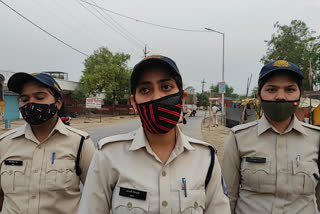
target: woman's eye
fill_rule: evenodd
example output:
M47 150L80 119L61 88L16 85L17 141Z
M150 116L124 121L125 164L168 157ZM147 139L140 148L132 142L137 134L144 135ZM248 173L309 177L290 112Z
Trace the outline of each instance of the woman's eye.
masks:
M164 89L162 90L168 90L172 89L172 86L168 85L164 85L162 88Z
M145 94L149 92L151 90L147 88L142 88L138 91L140 91L140 93Z
M267 91L270 92L275 92L276 90L272 88L268 88Z

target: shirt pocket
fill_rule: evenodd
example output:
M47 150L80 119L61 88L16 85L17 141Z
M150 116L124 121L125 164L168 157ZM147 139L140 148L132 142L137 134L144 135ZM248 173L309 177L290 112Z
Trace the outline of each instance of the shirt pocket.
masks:
M314 178L313 173L317 173L318 172L318 168L316 162L313 162L299 161L299 163L296 161L292 161L293 176L291 181L292 189L296 194L315 194L315 189L317 184L317 180Z
M275 187L276 179L275 175L271 174L271 161L268 160L267 159L265 163L261 163L251 162L246 161L246 158L243 158L242 164L241 167L241 189L257 192L264 193L274 193L275 191Z
M141 214L148 213L149 211L149 200L150 194L148 191L146 196L146 200L142 200L123 196L119 195L120 190L120 186L116 186L113 192L112 203L112 213L115 214L122 214L126 213L131 214ZM127 188L135 189L136 188L128 187L124 187Z
M45 180L46 190L51 191L56 191L68 189L78 189L79 187L80 181L78 176L76 175L75 170L75 161L71 160L55 160L53 165L51 161L47 163L46 168L46 175Z
M13 193L26 190L25 189L26 183L26 162L24 162L22 166L10 165L8 165L2 164L1 169L1 186L3 190L4 193Z
M180 204L180 209L181 213L186 214L201 214L204 212L205 208L205 198L206 200L205 190L187 190L187 198L184 190L179 190Z

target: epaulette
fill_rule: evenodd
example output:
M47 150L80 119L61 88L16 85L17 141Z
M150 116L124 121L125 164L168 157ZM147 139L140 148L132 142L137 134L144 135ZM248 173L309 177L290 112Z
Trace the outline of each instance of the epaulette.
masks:
M320 131L320 127L305 123L301 122L301 126L302 125L309 128L319 131Z
M258 121L256 120L245 124L238 125L232 128L231 129L232 132L235 133L238 131L249 128L250 127L254 126L258 124Z
M208 143L194 138L187 136L185 136L190 143L193 143L203 145L207 147L212 147L214 149L215 153L217 152L216 148L212 145Z
M101 139L98 143L98 150L101 150L104 145L112 142L122 141L126 141L133 140L135 135L135 132L131 132L129 133L123 134L111 136Z
M1 140L6 137L17 132L19 128L15 128L17 129L13 129L9 131L4 133L1 135L0 136L0 140Z
M89 136L89 134L88 133L81 130L79 130L69 126L65 126L66 128L72 132L73 132L81 136L84 136L86 140Z

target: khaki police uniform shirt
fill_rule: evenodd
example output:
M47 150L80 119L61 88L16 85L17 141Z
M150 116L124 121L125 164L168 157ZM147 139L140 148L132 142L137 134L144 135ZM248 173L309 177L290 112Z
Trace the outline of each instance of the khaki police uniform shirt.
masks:
M226 214L230 213L229 201L224 193L221 183L221 171L219 163L216 157L211 179L205 190L205 181L211 158L210 151L206 143L187 137L177 128L176 145L166 164L163 164L152 150L142 128L136 131L128 134L114 136L103 139L99 142L99 150L96 151L89 169L87 181L85 186L80 204L79 214L106 214L110 213L117 214L131 213L140 214L144 213L157 214L168 214L193 213L200 214L204 213L209 214ZM186 182L187 196L182 188L182 178L186 178Z
M259 213L282 214L314 214L319 213L317 207L317 202L319 191L316 191L318 183L312 173L319 173L317 164L320 139L319 128L301 122L294 116L289 126L285 132L281 134L270 124L264 116L260 120L234 127L227 139L224 154L222 166L222 171L228 188L232 213L241 214L255 214Z
M0 192L5 195L2 209L2 213L7 214L15 213L32 214L44 214L77 213L81 195L79 187L80 180L84 183L85 181L90 162L94 152L94 147L93 143L86 133L63 124L60 118L49 136L44 142L40 143L34 135L29 124L23 126L8 132L0 136L0 162L1 170L0 181L1 179ZM75 162L81 137L82 136L86 137L83 146L81 154L80 165L82 173L79 179L75 172Z

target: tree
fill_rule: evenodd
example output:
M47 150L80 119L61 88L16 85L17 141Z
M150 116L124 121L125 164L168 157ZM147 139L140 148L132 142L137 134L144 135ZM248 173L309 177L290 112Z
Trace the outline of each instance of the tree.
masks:
M291 62L299 66L302 70L304 78L302 86L303 90L309 90L308 75L309 71L310 63L311 62L313 70L313 85L320 83L320 75L315 71L320 71L320 36L315 35L316 31L310 30L304 22L300 20L292 20L290 25L280 25L278 21L274 25L275 30L276 28L276 33L272 34L271 38L266 45L268 46L266 54L262 57L261 61L265 64L271 61L283 59Z
M85 68L82 72L83 72L83 76L80 78L83 83L89 94L105 93L106 98L112 100L113 108L114 113L115 100L119 101L123 99L130 94L130 77L132 70L128 68L127 64L129 59L130 59L130 55L122 53L116 53L114 54L104 47L102 47L95 51L94 50L94 54L88 57L84 62Z
M235 93L232 92L234 92L234 88L233 87L228 85L229 84L226 84L226 88L225 95L226 97L237 98L239 97L239 95ZM213 92L214 92L218 93L219 91L219 86L218 84L214 85L216 84L212 84L210 87L210 91Z
M208 96L206 93L197 93L197 106L205 106L207 107L209 105Z
M82 82L80 82L73 92L72 91L71 98L79 103L85 103L86 99L87 96L89 95L88 90Z
M256 86L252 89L251 96L252 98L256 98L258 91L258 87Z

